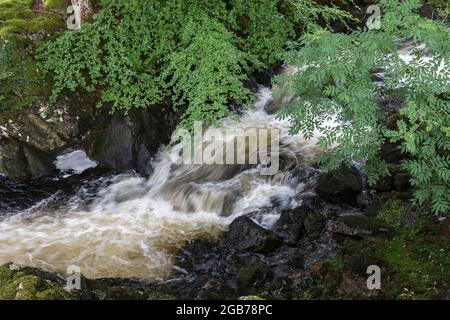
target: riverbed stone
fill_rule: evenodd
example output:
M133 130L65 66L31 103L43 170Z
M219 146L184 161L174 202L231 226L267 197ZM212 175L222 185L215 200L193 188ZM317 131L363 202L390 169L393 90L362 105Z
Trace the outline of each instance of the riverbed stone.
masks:
M236 219L232 223L227 234L227 241L236 249L240 251L247 251L263 253L272 251L282 243L281 239L272 231L265 229L257 224L251 219L248 217L244 216Z

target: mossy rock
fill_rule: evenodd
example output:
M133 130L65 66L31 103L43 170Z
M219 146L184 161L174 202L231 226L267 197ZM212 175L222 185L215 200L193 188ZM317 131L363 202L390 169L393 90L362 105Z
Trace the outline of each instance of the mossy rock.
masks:
M10 39L16 36L16 33L35 33L39 31L53 32L64 27L64 22L61 15L52 12L42 13L32 12L32 0L0 0L0 39ZM51 6L63 6L63 1L59 0L52 0Z
M4 99L0 101L0 111L5 110L20 110L29 107L41 97L45 97L49 96L51 91L49 83L43 76L40 71L39 66L32 54L25 49L27 46L27 40L19 39L15 39L17 40L0 43L0 96L4 96Z
M404 206L402 205L401 201L395 199L391 199L378 211L377 216L377 218L387 223L392 226L399 226L404 218L405 216L406 211Z
M127 282L127 280L115 279L100 279L92 280L82 277L82 286L81 290L72 290L66 289L66 282L58 276L35 268L22 268L12 263L8 263L0 266L0 300L107 300L176 300L176 297L165 293L163 288L155 287L151 288L143 286L137 285L133 282Z
M146 297L143 292L131 287L127 286L111 286L113 287L106 288L103 292L99 293L99 295L100 299L105 300L145 300Z
M50 93L49 79L45 79L40 72L38 64L34 57L34 52L41 42L44 39L58 31L65 29L64 14L65 10L52 12L32 12L32 0L0 0L0 111L3 109L19 109L29 107L41 97L48 97ZM61 7L65 6L65 1L59 0L54 0L48 5Z
M68 0L44 0L44 8L47 10L66 10L66 8L72 3Z
M36 275L29 274L19 267L11 263L9 263L0 267L0 300L64 300L73 299L73 297L70 293L66 291L60 283L56 283L50 280L42 278Z
M377 212L377 219L361 216L346 216L343 220L348 227L370 230L376 230L380 228L389 228L389 234L374 232L368 233L363 237L348 237L340 238L341 250L334 259L323 261L314 269L313 279L295 294L300 298L331 299L447 299L450 295L450 244L442 225L432 216L428 216L420 212L412 211L408 204L396 199L392 199L386 202ZM367 268L372 265L378 265L381 269L381 290L369 290L364 286L368 277Z

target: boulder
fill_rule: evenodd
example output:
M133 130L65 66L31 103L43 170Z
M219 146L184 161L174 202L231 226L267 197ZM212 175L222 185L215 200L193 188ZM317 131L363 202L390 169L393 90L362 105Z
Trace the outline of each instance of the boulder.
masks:
M357 205L358 199L358 195L362 192L363 188L362 182L359 174L356 169L343 167L334 171L321 174L316 188L316 192L320 198L326 201L334 203L343 204Z
M112 114L104 110L97 118L84 141L84 146L88 153L89 157L98 162L101 166L109 169L122 170L136 169L142 174L148 177L152 172L151 161L152 157L158 150L161 146L170 142L170 138L173 131L176 127L178 119L178 115L167 107L159 106L154 106L147 109L137 110L131 110L126 114L119 112Z
M296 245L299 239L303 236L304 232L304 222L308 211L301 207L299 208L286 210L281 213L280 218L274 226L273 229L283 240L286 244L291 245Z
M301 205L298 208L285 210L281 212L280 218L273 227L273 229L287 245L295 246L300 239L305 235L305 221L307 221L308 226L308 230L310 233L312 229L312 220L315 220L311 216L315 215L314 211L318 204L318 198L316 194L311 192L300 194L295 197L295 201Z
M248 217L244 216L238 218L231 223L227 236L228 243L237 250L242 251L246 251L262 253L266 253L274 250L282 243L281 239L272 231L265 229L257 224L251 219Z
M106 168L114 169L129 170L133 168L133 147L136 129L134 128L134 124L128 116L117 114L100 119L103 122L93 129L89 138L92 145L87 149L90 157Z
M54 105L51 105L43 101L38 101L30 107L22 110L5 110L0 113L0 173L4 174L13 180L22 180L50 175L55 173L55 168L53 163L57 154L73 143L74 139L78 136L79 132L78 122L79 118L76 110L72 107L62 102Z

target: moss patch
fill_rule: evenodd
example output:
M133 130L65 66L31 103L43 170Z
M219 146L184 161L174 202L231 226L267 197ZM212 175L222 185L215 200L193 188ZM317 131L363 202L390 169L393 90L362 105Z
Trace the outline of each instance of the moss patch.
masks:
M33 12L31 8L33 0L0 0L0 40L10 39L14 37L16 33L34 33L41 31L52 32L63 27L63 20L60 15L52 12L42 13ZM51 5L55 6L57 5L62 6L63 1L59 0L53 0Z
M66 10L66 8L70 5L70 1L68 0L44 0L44 8L47 10Z
M379 219L384 221L392 226L398 226L401 224L402 220L404 217L406 212L405 209L400 201L396 199L390 199L382 209L378 212L377 216Z
M21 109L29 106L41 97L47 97L49 93L48 81L42 77L39 71L38 65L34 58L34 52L41 40L45 39L48 35L64 28L63 11L41 13L31 11L32 0L0 0L0 111L3 109ZM67 2L60 0L53 0L48 6L64 6Z
M445 240L435 243L431 243L419 237L411 239L400 238L387 241L377 252L379 256L387 266L388 274L388 282L389 288L392 292L393 297L401 299L432 299L446 296L450 287L450 243Z
M342 250L335 259L324 261L320 266L319 270L309 283L301 288L296 296L301 299L374 299L446 299L450 293L450 243L439 227L439 223L431 216L420 216L417 212L411 213L400 200L390 200L378 212L378 219L385 221L392 229L391 237L371 236L358 241L349 237L342 242ZM369 290L366 286L367 276L366 272L369 265L378 265L381 269L381 290Z
M164 288L144 288L138 287L132 284L127 284L118 279L103 279L91 280L82 278L82 286L81 290L70 290L66 289L64 280L52 274L33 268L21 268L13 263L9 263L4 265L0 266L0 300L105 300L174 300L177 298L164 292Z
M13 264L6 264L0 267L0 300L65 300L73 298L71 294L64 290L61 285L51 281L24 272L19 268Z

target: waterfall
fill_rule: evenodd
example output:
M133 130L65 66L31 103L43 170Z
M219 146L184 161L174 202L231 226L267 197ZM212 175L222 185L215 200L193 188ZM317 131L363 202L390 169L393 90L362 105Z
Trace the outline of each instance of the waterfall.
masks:
M261 87L253 107L237 119L224 119L220 124L221 128L241 129L254 128L278 128L281 134L279 138L281 167L279 172L271 176L260 175L261 165L175 165L173 159L173 151L181 145L162 148L155 158L153 175L146 180L132 172L104 177L88 181L79 186L76 193L63 201L56 201L57 194L26 210L9 216L0 221L0 264L10 261L24 265L38 267L48 271L65 273L67 267L73 265L80 267L82 273L89 278L113 277L136 278L152 281L167 279L173 269L173 257L186 241L203 237L216 237L238 216L248 214L264 227L269 228L277 221L281 209L295 206L296 196L313 188L317 172L311 165L311 161L321 150L316 146L317 138L307 141L301 135L293 136L288 134L289 120L279 120L264 110L272 103L271 89Z

